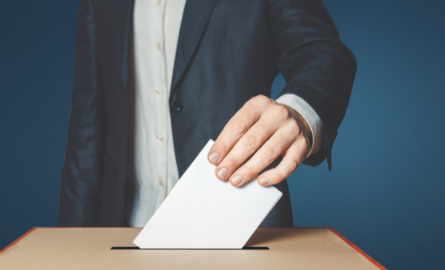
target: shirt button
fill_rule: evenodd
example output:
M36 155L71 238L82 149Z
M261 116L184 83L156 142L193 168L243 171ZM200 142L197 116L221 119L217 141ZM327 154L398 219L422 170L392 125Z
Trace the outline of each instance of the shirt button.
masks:
M161 5L161 2L163 1L159 0L157 1L157 5Z
M157 137L157 140L162 141L163 139L164 138L160 135L157 135L156 139Z
M156 88L156 92L157 94L161 94L162 92L163 91L159 88Z
M161 49L161 45L158 43L156 46L156 47L159 51Z
M163 180L161 179L159 179L159 185L162 186L163 186Z
M182 104L178 102L173 102L171 105L171 109L174 113L178 113L182 111Z

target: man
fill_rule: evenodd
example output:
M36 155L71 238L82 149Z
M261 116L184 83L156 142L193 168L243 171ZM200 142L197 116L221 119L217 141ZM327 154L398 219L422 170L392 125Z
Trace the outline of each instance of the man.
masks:
M234 188L242 186L258 175L258 184L265 186L274 185L283 192L283 196L261 226L293 226L291 205L286 179L302 162L316 166L326 158L331 169L331 149L347 107L356 70L355 58L348 48L340 41L337 30L329 14L319 0L120 0L113 1L93 0L81 0L78 17L76 42L74 84L66 153L62 174L59 204L58 226L144 226L209 139L217 139L208 156L209 161L217 165L215 173L221 181L230 181ZM271 84L279 71L284 75L287 83L276 101L270 99Z

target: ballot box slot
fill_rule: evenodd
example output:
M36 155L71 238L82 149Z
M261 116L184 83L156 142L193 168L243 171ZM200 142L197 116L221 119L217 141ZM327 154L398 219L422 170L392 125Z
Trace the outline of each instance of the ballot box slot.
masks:
M111 250L269 250L269 248L267 247L244 247L241 249L142 249L138 247L112 247Z

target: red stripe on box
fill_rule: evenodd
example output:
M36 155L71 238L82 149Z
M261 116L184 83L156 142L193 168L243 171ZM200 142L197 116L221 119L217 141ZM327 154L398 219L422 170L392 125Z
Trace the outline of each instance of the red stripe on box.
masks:
M38 228L35 227L33 228L24 234L16 240L9 245L4 248L4 249L0 251L0 254L4 252L9 248L13 246L21 240L32 232Z
M382 270L387 270L387 269L371 257L355 245L342 235L334 229L333 228L329 228L330 230L338 236L350 246L355 250L361 254L377 267Z

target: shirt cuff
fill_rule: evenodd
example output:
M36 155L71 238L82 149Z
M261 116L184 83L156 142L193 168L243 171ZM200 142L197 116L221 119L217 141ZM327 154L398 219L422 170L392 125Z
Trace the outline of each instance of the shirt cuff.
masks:
M323 142L324 132L324 126L320 118L313 108L302 98L295 94L285 94L276 99L276 102L282 104L286 105L290 107L296 111L301 114L301 115L307 122L311 130L312 134L312 145L311 149L308 154L309 157L312 154L317 153L320 149Z

